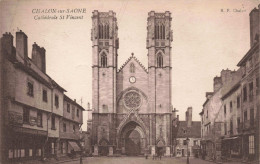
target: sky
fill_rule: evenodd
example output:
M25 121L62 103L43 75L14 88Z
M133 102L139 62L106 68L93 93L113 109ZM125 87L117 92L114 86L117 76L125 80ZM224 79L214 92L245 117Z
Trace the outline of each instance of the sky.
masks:
M35 42L40 46L46 48L46 72L58 83L67 90L67 95L81 104L82 98L82 106L87 108L87 103L92 101L92 51L91 32L92 22L91 18L93 10L97 10L103 12L113 10L116 14L119 30L118 29L119 39L118 64L119 68L131 55L132 51L147 69L147 66L146 32L148 12L152 10L158 12L170 11L172 14L172 28L173 32L172 53L172 106L177 109L181 120L185 120L185 111L189 106L193 106L193 120L200 121L199 113L202 109L202 105L206 99L204 93L213 91L213 78L220 75L221 69L238 69L236 65L249 49L250 45L249 24L249 12L260 4L260 0L162 0L158 1L152 0L107 0L55 1L15 1L5 2L0 0L1 4L0 13L0 34L10 32L14 35L18 29L24 31L28 37L28 43L29 57L31 57L32 44ZM86 9L86 13L72 13L73 16L83 16L83 19L71 20L72 19L57 20L49 19L35 20L35 16L48 15L52 16L56 15L59 16L65 14L49 13L32 13L37 9L55 9L59 10L74 9ZM84 118L83 130L86 130L87 113L85 111Z

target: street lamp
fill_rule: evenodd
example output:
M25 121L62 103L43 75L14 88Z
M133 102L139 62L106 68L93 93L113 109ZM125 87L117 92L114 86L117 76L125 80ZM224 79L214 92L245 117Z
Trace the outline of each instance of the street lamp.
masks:
M190 140L187 136L186 140L187 148L187 162L185 163L189 164L189 149L188 145Z

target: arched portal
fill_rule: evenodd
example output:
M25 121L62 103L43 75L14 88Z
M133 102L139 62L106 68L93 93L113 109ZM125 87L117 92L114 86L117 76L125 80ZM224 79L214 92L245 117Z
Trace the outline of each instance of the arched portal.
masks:
M131 121L127 123L122 129L120 137L121 143L122 153L131 156L135 156L139 155L144 154L145 144L146 146L146 141L145 134L142 128L139 124L134 121Z

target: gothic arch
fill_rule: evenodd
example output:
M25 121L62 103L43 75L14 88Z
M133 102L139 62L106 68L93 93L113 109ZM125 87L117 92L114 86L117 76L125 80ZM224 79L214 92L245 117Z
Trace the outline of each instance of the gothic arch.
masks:
M160 50L159 50L156 55L157 67L158 67L162 68L163 66L163 57L164 59L163 55L164 53Z
M160 147L164 147L166 144L164 140L165 139L158 139L156 143L157 146Z
M144 133L142 134L144 134L144 138L146 138L147 134L146 135L147 130L145 129L147 129L143 122L141 122L137 120L133 120L129 119L130 120L126 120L123 124L120 124L117 130L117 134L119 137L122 133L122 131L129 123L133 122L141 127Z
M108 56L107 51L103 49L99 54L100 64L101 67L107 67L108 63L107 64L108 58L107 60Z
M123 130L129 123L133 122L138 125L139 124L134 121L130 121L122 128L121 135L124 139L129 131L134 130L138 131L141 137L144 138L147 136L145 134L144 131L141 126L134 127L127 129Z
M99 38L100 39L109 39L110 32L109 31L109 23L107 22L102 22L98 25L99 31L98 29L99 35L98 34Z
M141 90L135 87L131 87L127 88L121 92L120 93L117 97L117 106L119 102L124 94L129 91L132 90L139 92L143 97L146 101L147 99L147 97L145 93Z

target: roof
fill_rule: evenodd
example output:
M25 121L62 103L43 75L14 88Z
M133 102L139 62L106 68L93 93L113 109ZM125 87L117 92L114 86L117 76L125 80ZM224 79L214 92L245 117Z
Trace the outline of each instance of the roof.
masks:
M64 100L65 100L75 105L82 110L86 110L84 108L75 101L70 98L66 95L64 93Z
M199 121L192 121L192 123L191 127L187 127L187 122L185 121L179 121L177 134L176 138L187 138L185 137L194 138L201 138L201 122Z
M250 56L252 56L253 53L257 50L259 46L259 42L258 42L254 44L245 55L239 62L237 65L238 66L242 66L247 60Z
M230 95L237 90L240 86L240 81L238 81L235 85L234 84L232 88L231 86L231 89L225 94L220 98L223 100L224 100Z
M141 62L135 57L133 53L132 53L131 57L129 57L126 61L120 68L118 72L120 72L127 64L128 63L129 63L131 59L134 59L143 69L146 73L148 73L147 69L143 66Z

